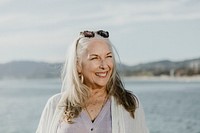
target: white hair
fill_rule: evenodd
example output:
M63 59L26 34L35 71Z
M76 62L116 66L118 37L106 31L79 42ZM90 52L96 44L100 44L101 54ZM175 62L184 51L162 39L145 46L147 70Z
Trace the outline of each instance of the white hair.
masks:
M111 43L108 38L101 37L100 35L96 34L95 33L95 37L91 38L80 36L74 41L69 49L65 63L63 68L62 75L62 86L61 90L62 96L61 101L61 105L64 106L66 105L66 101L69 101L73 106L77 106L82 107L89 95L89 90L86 85L85 85L82 83L81 82L79 74L77 70L77 65L81 65L82 57L83 52L85 52L88 43L95 39L96 40L102 40L106 42L110 48L111 52L112 51L112 47ZM114 60L114 65L116 64Z

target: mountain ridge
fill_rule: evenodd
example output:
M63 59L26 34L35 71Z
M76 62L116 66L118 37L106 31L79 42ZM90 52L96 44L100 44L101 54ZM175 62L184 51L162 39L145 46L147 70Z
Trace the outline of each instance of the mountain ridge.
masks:
M125 64L117 64L118 72L119 70L120 75L125 76L159 76L163 75L172 76L189 76L200 75L200 58L196 58L194 59L190 59L181 61L177 61L163 60L145 63L137 64L138 65L129 66ZM13 62L3 63L5 64L0 64L0 78L55 78L60 77L62 69L63 63L50 63L38 61L11 61Z

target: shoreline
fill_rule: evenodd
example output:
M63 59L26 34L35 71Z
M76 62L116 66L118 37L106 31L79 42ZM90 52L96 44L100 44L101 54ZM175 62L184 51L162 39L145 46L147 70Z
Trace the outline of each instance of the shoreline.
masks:
M171 82L175 81L186 82L200 82L200 75L196 76L190 76L192 77L186 76L177 77L167 76L131 76L129 77L125 76L121 76L121 79L125 81L146 81L155 82L153 81L157 82L162 81ZM0 78L0 81L9 80L56 80L61 81L61 78L59 77L41 78L27 78L23 77L22 79L22 77L18 78L12 77L13 78L8 77L10 78L6 77L8 78Z
M174 81L189 82L200 82L200 75L196 76L190 76L192 77L186 76L179 77L163 76L134 76L126 77L122 77L123 80L128 81L153 81L151 82L156 81Z

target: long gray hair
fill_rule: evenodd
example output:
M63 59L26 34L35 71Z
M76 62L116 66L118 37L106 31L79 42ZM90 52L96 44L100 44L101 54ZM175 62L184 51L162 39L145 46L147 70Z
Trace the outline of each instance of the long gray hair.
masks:
M126 90L124 87L119 75L117 72L115 56L114 55L112 45L109 39L107 38L102 37L99 35L95 33L95 37L91 38L80 36L73 42L68 52L68 56L67 57L63 68L62 77L62 90L61 88L62 96L60 102L60 106L64 108L64 117L67 122L72 123L73 118L77 117L80 113L85 104L85 103L89 96L89 90L87 86L81 82L81 79L77 70L77 65L80 65L82 60L81 58L82 53L86 50L87 46L88 43L94 39L98 39L104 41L108 45L110 49L113 54L113 70L110 78L107 84L106 89L109 96L114 96L118 103L118 104L122 104L126 110L130 112L134 119L134 114L137 104L137 98L131 92Z

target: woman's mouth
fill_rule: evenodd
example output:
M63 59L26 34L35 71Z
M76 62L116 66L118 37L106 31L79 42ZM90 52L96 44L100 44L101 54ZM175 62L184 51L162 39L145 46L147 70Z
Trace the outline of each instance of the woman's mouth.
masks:
M96 76L103 78L105 78L106 77L108 72L96 72Z

